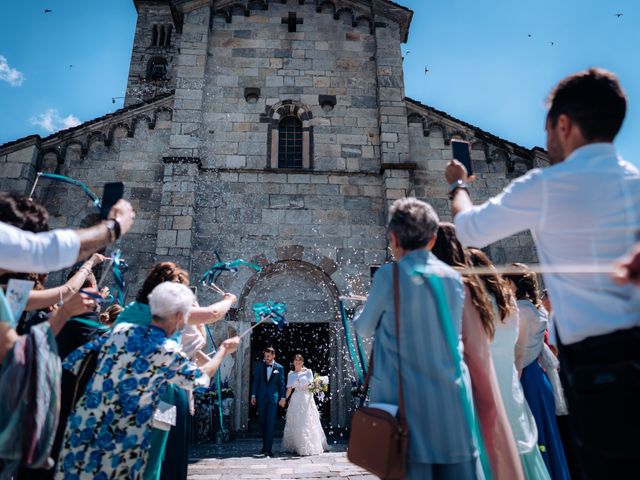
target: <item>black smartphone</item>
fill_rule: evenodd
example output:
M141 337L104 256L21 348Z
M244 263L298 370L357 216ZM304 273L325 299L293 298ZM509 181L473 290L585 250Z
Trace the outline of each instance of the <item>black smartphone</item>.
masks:
M109 212L115 203L122 198L124 190L124 186L122 182L114 182L112 183L106 183L104 187L102 200L101 203L101 210L100 215L101 219L107 219Z
M453 158L460 162L466 167L468 176L470 177L474 174L473 169L473 164L471 159L471 155L470 146L469 142L462 140L452 139L451 142L452 150L453 154Z

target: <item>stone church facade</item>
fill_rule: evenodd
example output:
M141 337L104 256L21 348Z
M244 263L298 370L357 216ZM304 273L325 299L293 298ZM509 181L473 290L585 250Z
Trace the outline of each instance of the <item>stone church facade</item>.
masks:
M511 180L531 168L549 164L542 149L529 150L404 96L401 45L407 38L413 11L388 0L134 0L138 14L124 109L45 138L34 135L0 146L0 189L28 193L38 171L57 172L84 182L100 194L104 182L121 181L138 214L134 229L120 243L129 265L130 300L151 266L162 259L176 261L190 271L194 284L215 260L216 251L226 260L242 258L262 266L261 274L247 268L221 277L220 286L238 295L239 303L228 320L214 326L216 341L248 327L253 320L252 304L272 299L287 302L289 323L326 325L327 373L331 380L331 399L326 421L335 426L347 424L351 402L349 377L355 375L347 352L337 297L349 293L367 293L371 268L388 260L385 226L387 205L397 198L410 195L431 202L445 221L450 215L443 169L452 156L451 139L468 140L477 178L470 191L477 202L497 193ZM42 180L34 196L48 206L54 226L90 223L88 204L74 187ZM240 431L248 426L250 366L260 346L246 341L224 373L235 393L232 428ZM536 260L530 235L519 234L489 247L495 262ZM217 299L211 292L199 290L199 301L204 304ZM303 353L315 345L298 345Z

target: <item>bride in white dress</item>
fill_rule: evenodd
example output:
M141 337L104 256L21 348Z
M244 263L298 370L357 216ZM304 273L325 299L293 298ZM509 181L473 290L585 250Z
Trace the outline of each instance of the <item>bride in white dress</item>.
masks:
M304 367L304 360L301 354L296 354L293 361L294 370L288 374L287 385L287 396L290 400L286 415L286 419L282 444L282 450L296 453L301 456L318 455L324 452L328 447L325 435L320 422L320 416L312 394L309 390L309 386L313 379L313 374L311 370Z

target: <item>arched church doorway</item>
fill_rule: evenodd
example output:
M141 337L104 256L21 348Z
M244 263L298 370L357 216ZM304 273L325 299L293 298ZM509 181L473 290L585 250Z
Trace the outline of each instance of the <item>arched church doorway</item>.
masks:
M272 323L263 323L255 328L252 335L251 348L251 373L256 365L261 361L263 356L262 351L268 346L273 346L276 350L276 361L284 367L285 379L292 369L291 360L295 354L300 353L305 358L305 365L315 373L328 376L330 372L330 323L290 323L281 331ZM330 396L326 395L324 402L317 402L323 424L328 424L330 420ZM250 407L249 417L253 428L254 421L257 417L255 407ZM277 422L277 429L283 428L282 422ZM280 411L278 415L284 417L284 411ZM252 376L251 385L255 382Z
M323 423L336 426L345 424L351 403L350 396L349 363L344 354L344 334L340 319L339 296L337 288L329 276L316 266L300 260L284 260L269 265L258 275L249 280L241 295L237 318L241 323L240 332L256 322L252 308L255 303L263 303L270 300L287 304L286 320L288 324L282 332L278 332L274 324L266 322L255 328L251 335L251 342L238 353L241 364L236 371L240 405L236 405L235 414L237 428L251 428L251 419L255 414L250 406L250 391L253 368L262 359L262 351L269 342L277 351L276 360L285 367L285 374L291 369L290 361L294 353L301 352L305 357L307 366L315 372L328 375L330 383L327 403L321 407Z

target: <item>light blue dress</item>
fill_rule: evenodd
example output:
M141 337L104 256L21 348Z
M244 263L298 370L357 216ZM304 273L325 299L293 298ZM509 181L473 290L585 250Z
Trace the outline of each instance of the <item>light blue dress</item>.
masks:
M490 345L490 352L493 360L501 395L512 431L515 439L526 480L550 480L549 474L537 444L538 434L534 417L525 399L516 368L515 363L515 350L519 327L518 323L519 319L517 311L502 321L496 305L493 301L496 328L494 337Z
M421 471L430 469L430 465L447 465L458 472L470 470L474 478L477 454L463 408L462 399L462 386L465 382L470 390L470 381L467 368L463 361L461 366L462 376L457 375L431 290L412 273L416 267L425 267L441 276L456 333L460 339L464 290L461 277L427 250L415 250L399 260L400 310L400 349L406 414L409 425L409 478L423 478ZM375 273L368 300L361 314L355 321L355 330L363 337L375 336L374 347L374 372L370 381L370 401L398 405L397 351L393 288L393 264L386 264ZM463 345L459 339L458 348L463 359ZM447 474L436 478L450 478Z

